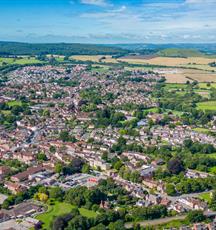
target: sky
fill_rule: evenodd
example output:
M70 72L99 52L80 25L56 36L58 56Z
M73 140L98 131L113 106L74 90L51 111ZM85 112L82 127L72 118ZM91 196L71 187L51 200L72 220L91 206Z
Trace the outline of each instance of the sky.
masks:
M117 0L0 0L0 41L14 41L39 43L44 42L57 42L100 43L178 43L216 43L216 0Z

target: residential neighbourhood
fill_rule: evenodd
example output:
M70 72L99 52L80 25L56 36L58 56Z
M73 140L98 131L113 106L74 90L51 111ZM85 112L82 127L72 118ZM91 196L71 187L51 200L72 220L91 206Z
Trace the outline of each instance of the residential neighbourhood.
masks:
M116 212L127 207L128 222L134 222L133 213L146 210L152 210L153 216L140 217L140 228L144 219L155 219L156 217L181 218L187 215L201 215L201 223L193 224L185 221L180 229L215 229L215 215L216 189L215 169L216 137L214 133L215 113L208 114L202 122L192 117L188 121L189 113L187 109L169 109L165 102L163 94L171 95L169 89L164 88L164 77L152 71L128 70L111 68L105 72L100 72L94 67L89 68L88 64L58 65L50 65L39 66L35 65L18 68L7 73L7 78L4 82L0 92L0 160L1 195L0 229L15 229L44 228L45 224L43 215L54 203L52 196L58 202L70 202L81 208L81 200L69 201L75 191L74 197L85 188L90 192L99 190L105 192L102 199L96 202L99 206L92 211L93 206L83 206L98 216L102 210L112 210ZM105 189L103 183L108 183L115 190L119 191L118 195L110 191ZM124 202L112 197L117 197L121 194L125 196ZM61 191L57 196L52 195L52 189ZM188 90L193 90L194 85L188 85ZM155 213L158 206L161 210L160 214ZM202 221L207 218L207 223Z

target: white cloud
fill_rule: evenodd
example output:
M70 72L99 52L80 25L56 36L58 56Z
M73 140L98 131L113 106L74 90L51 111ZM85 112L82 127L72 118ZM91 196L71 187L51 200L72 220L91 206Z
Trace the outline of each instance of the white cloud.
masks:
M81 0L80 2L83 4L93 5L98 6L106 6L109 4L104 0Z

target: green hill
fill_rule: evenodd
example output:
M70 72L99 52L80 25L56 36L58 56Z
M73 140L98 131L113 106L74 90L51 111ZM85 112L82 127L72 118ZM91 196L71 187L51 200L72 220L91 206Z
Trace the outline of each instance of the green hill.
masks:
M102 45L87 44L69 43L40 43L36 44L32 43L7 42L0 42L0 55L42 55L47 54L66 55L83 55L81 54L90 55L96 55L100 54L103 55L122 55L128 52L127 50L121 48Z
M167 48L169 49L164 49L158 52L157 53L158 56L171 57L200 57L205 56L205 54L197 50L193 49L187 49L171 48Z

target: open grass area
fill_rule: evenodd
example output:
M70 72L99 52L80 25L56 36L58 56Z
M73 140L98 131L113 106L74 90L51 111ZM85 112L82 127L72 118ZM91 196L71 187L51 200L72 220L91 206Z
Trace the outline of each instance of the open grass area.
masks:
M7 102L8 106L22 106L22 102L20 101L11 101Z
M208 203L210 203L211 199L210 193L208 191L207 193L203 193L200 195L199 196L200 199L202 199Z
M205 101L207 102L203 102L197 103L197 108L201 110L205 110L203 111L208 110L212 110L216 111L216 101Z
M83 208L79 208L80 213L81 215L86 217L89 218L95 218L97 215L98 214L93 211Z
M184 84L178 83L180 84L176 83L167 83L165 87L167 88L165 89L179 89L177 90L182 89L186 89L188 85L183 83Z
M47 212L44 213L37 216L36 218L44 223L43 225L43 229L46 230L50 229L50 224L52 221L54 217L65 214L70 213L73 208L77 208L76 207L68 203L62 202L55 202L55 204L53 205L48 205L48 209ZM90 210L88 210L84 208L80 208L79 210L81 215L89 218L93 218L96 217L97 214L94 212Z
M37 58L31 57L21 57L19 58L0 58L0 66L4 64L18 64L22 65L27 64L33 64L42 63L42 61L35 59Z
M189 225L190 223L186 220L175 220L171 221L167 223L162 225L158 225L157 228L158 229L166 229L179 228L183 226L184 225Z
M194 128L193 130L200 133L208 134L209 132L209 130L205 128L197 127L198 128Z
M215 174L216 174L216 166L212 167L209 169L209 171L210 173Z
M207 90L211 88L216 88L216 83L210 83L210 85L209 85L206 83L199 83L199 88L202 89L207 89Z

